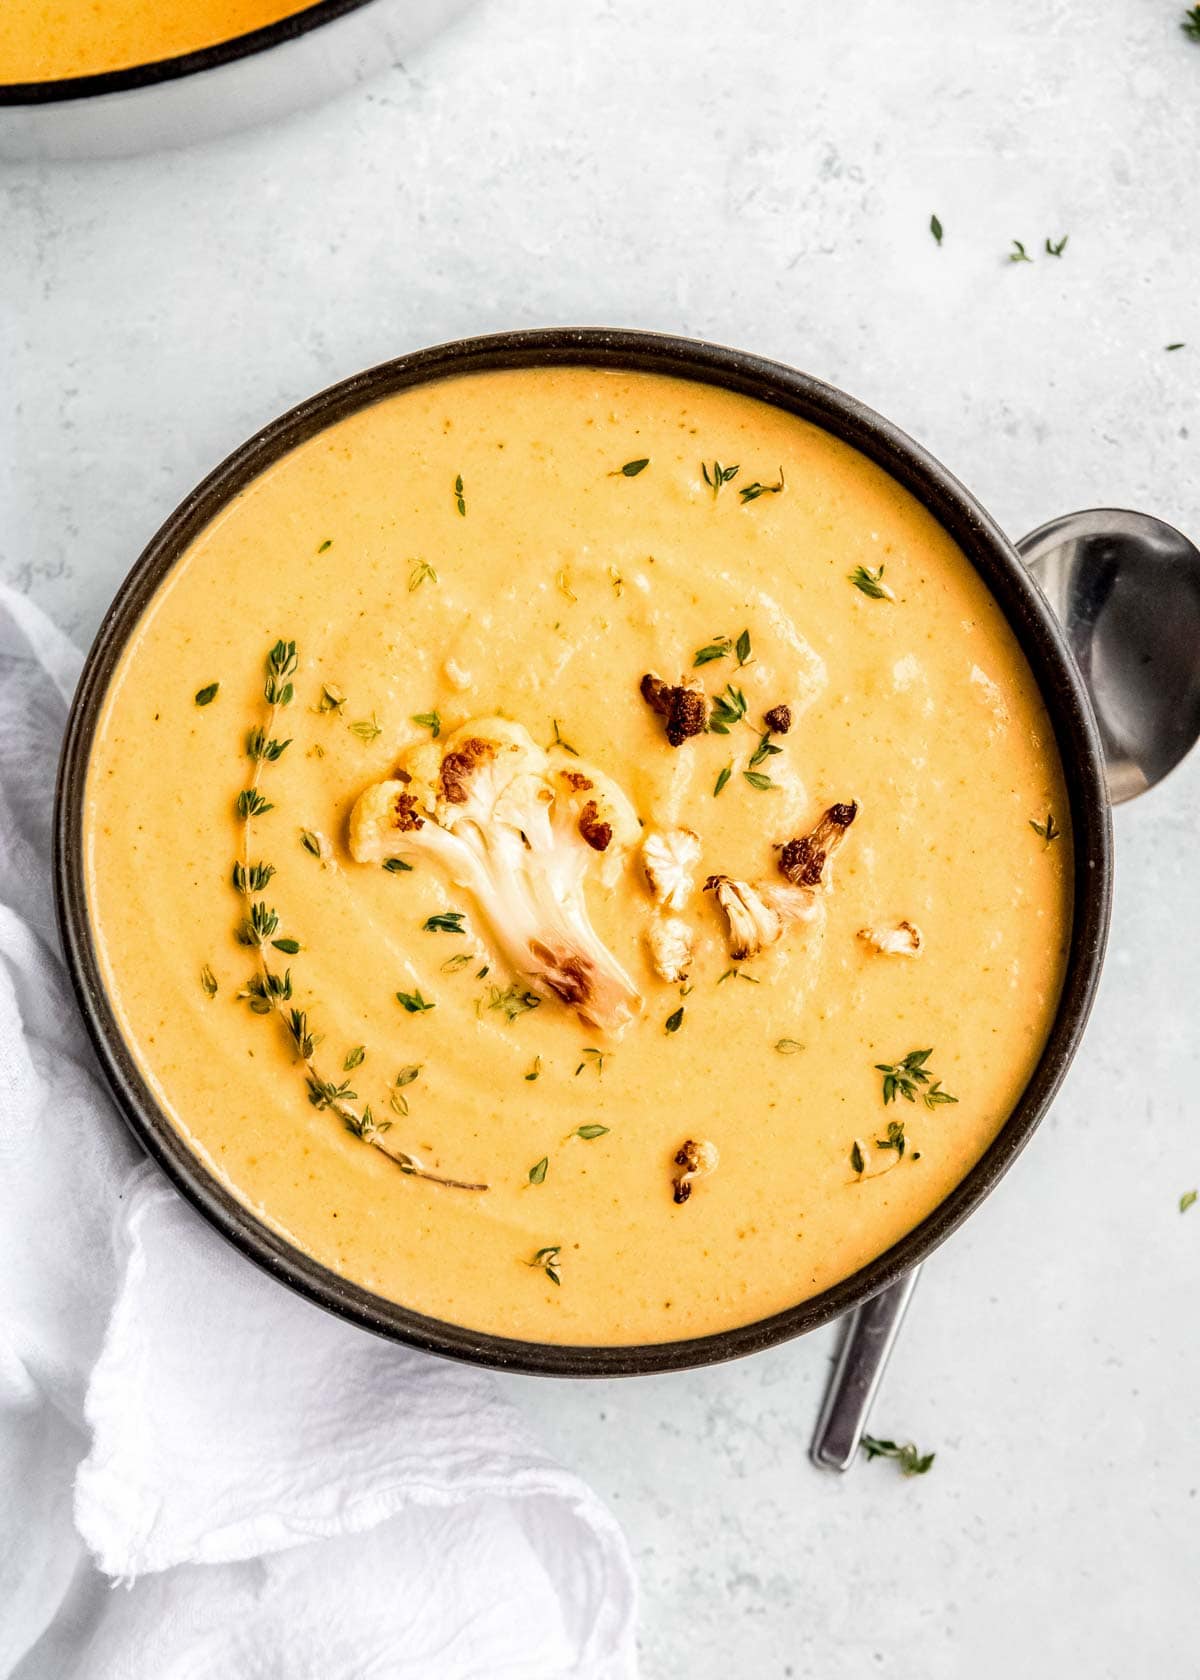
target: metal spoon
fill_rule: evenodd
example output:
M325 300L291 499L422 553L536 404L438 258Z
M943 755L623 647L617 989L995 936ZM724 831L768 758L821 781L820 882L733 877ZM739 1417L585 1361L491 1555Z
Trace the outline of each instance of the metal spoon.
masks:
M1016 545L1061 624L1092 701L1101 736L1110 800L1117 805L1161 782L1200 738L1200 551L1176 529L1149 515L1118 509L1092 509L1059 517L1031 533ZM850 1314L812 1443L811 1460L820 1467L844 1472L852 1464L920 1269L916 1268Z

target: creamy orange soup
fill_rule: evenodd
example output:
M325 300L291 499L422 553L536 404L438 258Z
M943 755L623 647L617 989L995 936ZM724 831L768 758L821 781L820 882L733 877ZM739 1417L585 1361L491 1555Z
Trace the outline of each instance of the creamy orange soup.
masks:
M1028 1081L1058 1004L1072 910L1067 801L1048 716L1011 630L963 554L923 508L876 465L809 423L710 387L648 375L565 368L462 377L399 394L329 428L255 480L196 540L149 605L103 703L88 780L87 879L103 971L127 1041L164 1109L198 1155L262 1219L332 1270L406 1306L476 1329L567 1344L671 1340L751 1322L822 1290L874 1258L932 1210L988 1147Z
M225 42L306 9L298 0L4 0L0 7L0 84L45 81L96 74L151 63Z

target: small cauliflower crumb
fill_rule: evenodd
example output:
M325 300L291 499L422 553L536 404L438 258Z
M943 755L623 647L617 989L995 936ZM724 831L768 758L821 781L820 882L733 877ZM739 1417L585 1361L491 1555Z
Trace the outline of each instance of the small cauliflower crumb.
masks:
M676 983L686 980L692 959L692 931L688 923L677 917L656 915L648 927L646 937L655 971L666 981Z
M693 1183L702 1178L711 1175L719 1166L719 1150L711 1141L689 1139L684 1142L673 1158L677 1171L672 1175L673 1197L676 1204L684 1204L690 1197Z
M779 704L764 713L764 722L767 728L771 733L786 734L790 731L792 720L791 708L785 704Z
M920 955L923 945L923 937L919 929L909 921L903 919L892 929L877 927L865 927L858 930L857 937L879 954L904 956L914 958Z
M666 909L679 910L684 907L694 887L694 867L701 856L700 838L690 829L679 827L664 832L649 831L642 840L642 860L646 879L657 901Z
M473 683L472 673L452 658L448 658L444 663L443 668L444 675L453 688L460 692L465 691L471 687Z

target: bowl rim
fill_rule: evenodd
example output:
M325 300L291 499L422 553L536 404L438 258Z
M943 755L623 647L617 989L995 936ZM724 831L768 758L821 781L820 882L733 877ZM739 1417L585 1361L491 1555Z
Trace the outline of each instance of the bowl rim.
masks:
M139 1141L193 1206L242 1253L308 1299L369 1330L431 1353L507 1371L556 1376L616 1376L686 1369L750 1354L819 1327L865 1301L925 1259L996 1186L1042 1119L1076 1050L1095 996L1107 937L1112 887L1112 836L1099 735L1081 678L1051 610L1007 538L959 481L906 434L862 403L808 374L746 352L659 333L603 328L544 328L460 339L398 357L336 383L281 415L233 452L168 517L121 584L92 645L71 707L59 765L54 828L54 887L62 946L85 1025L120 1111ZM916 1227L858 1271L806 1300L749 1324L675 1341L600 1346L533 1342L458 1326L403 1307L339 1276L289 1243L221 1185L163 1113L129 1052L104 987L86 901L84 860L86 775L92 740L110 678L147 605L182 552L241 489L282 456L339 419L412 386L469 373L551 366L588 366L677 376L749 396L813 422L859 450L912 492L963 550L1006 616L1030 664L1051 718L1068 790L1075 851L1074 910L1069 955L1059 1005L1040 1059L1019 1101L978 1163Z
M112 70L40 81L0 83L0 108L39 106L80 100L150 87L210 70L251 56L297 38L371 2L367 0L314 0L281 19L216 43L157 60Z

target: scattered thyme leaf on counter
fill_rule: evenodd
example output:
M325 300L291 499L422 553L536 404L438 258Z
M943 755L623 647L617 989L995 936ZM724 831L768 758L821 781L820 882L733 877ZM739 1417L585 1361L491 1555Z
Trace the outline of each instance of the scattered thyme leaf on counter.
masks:
M464 925L465 912L445 912L429 916L422 925L423 931L432 932L442 932L461 935L465 932Z
M865 1159L859 1142L855 1139L850 1155L850 1162L853 1170L860 1178L865 1171Z
M1030 263L1034 260L1029 256L1022 242L1015 239L1011 241L1013 248L1007 257L1008 263Z
M1048 845L1055 840L1060 837L1062 831L1056 824L1052 812L1048 812L1044 823L1031 818L1030 826Z
M542 1060L540 1055L536 1055L530 1071L523 1076L526 1082L534 1082L540 1077L542 1064Z
M773 484L766 484L756 481L740 488L739 493L743 506L765 495L773 495L781 493L785 488L785 480L782 467L780 466L778 482Z
M1057 241L1052 241L1048 236L1043 243L1046 253L1055 257L1062 257L1068 242L1069 236L1063 236Z
M390 873L412 872L413 865L399 858L391 858L384 861L382 866L384 870Z
M217 979L210 965L205 963L200 972L201 985L204 991L210 999L217 995L219 988Z
M693 662L693 668L724 658L729 654L732 645L729 636L716 637L711 643L696 651Z
M551 1282L557 1286L562 1283L558 1268L562 1245L551 1245L538 1250L528 1264L531 1268L543 1270Z
M732 772L732 766L725 766L719 773L714 787L713 798L719 796L731 778Z
M558 720L552 718L553 736L550 747L556 746L570 755L576 757L580 756L576 748L565 740L561 735Z
M1166 352L1172 352L1186 347L1184 340L1165 345Z
M614 470L609 476L623 476L629 478L637 477L649 464L649 458L641 458L627 462L619 468Z
M427 561L420 559L415 562L409 577L408 586L409 592L413 592L426 581L435 583L439 582L437 570Z
M920 1454L914 1443L899 1444L891 1440L881 1439L863 1434L862 1445L869 1461L878 1458L895 1460L905 1476L921 1475L928 1472L935 1460L936 1453Z
M372 742L382 734L382 729L373 713L369 720L359 720L348 724L349 729L358 739L368 744Z
M436 1007L435 1002L424 999L419 989L411 993L400 991L396 992L396 999L407 1012L415 1014L430 1011Z
M323 712L340 711L346 702L346 697L334 685L324 684L318 704L319 711Z
M1180 26L1185 35L1191 40L1200 42L1200 4L1187 8L1181 19Z
M758 771L746 770L742 772L744 779L750 786L759 791L778 791L779 787L768 775Z
M1200 1193L1195 1188L1181 1195L1179 1202L1179 1212L1183 1213L1189 1210L1200 1198Z
M549 1164L547 1156L543 1156L528 1172L528 1182L533 1185L541 1185L545 1180Z
M493 985L489 990L488 1008L503 1012L510 1024L522 1014L539 1007L542 1000L539 995L515 982L503 989Z
M712 464L712 472L710 477L709 467L707 463L702 463L702 470L704 481L713 491L715 499L723 486L737 476L739 469L738 465L724 466L718 461L714 460Z
M940 247L943 242L944 232L943 225L938 217L935 213L930 216L929 230L936 244Z
M685 1011L682 1005L665 1020L665 1030L668 1034L672 1034L678 1031L682 1023Z
M213 682L198 690L194 697L194 704L199 707L207 707L217 695L220 686L219 682Z
M895 597L890 587L882 582L884 568L882 564L874 570L862 565L857 566L849 576L849 581L864 594L873 599L894 601Z
M435 709L426 713L413 715L410 720L420 727L429 729L434 740L438 739L441 733L442 721L439 714Z
M361 1065L365 1059L366 1053L364 1046L360 1045L353 1048L347 1053L343 1065L343 1071L349 1072Z
M913 1103L919 1093L927 1107L956 1103L958 1099L941 1089L941 1082L935 1080L927 1065L932 1049L912 1050L898 1064L875 1064L875 1069L883 1074L882 1093L884 1104L889 1105L899 1096Z
M708 726L709 731L721 734L728 734L732 726L745 718L749 706L743 691L729 683L723 693L713 699Z
M588 1047L583 1049L581 1053L583 1058L574 1071L577 1078L590 1065L594 1068L598 1076L602 1076L606 1054L595 1048Z
M803 1050L803 1043L794 1039L785 1037L776 1041L774 1048L779 1054L790 1056Z
M464 487L462 475L458 473L454 482L454 495L456 507L460 516L465 517L467 512L464 494Z
M589 1124L578 1127L571 1135L576 1136L585 1141L592 1141L609 1133L610 1128L599 1124Z

